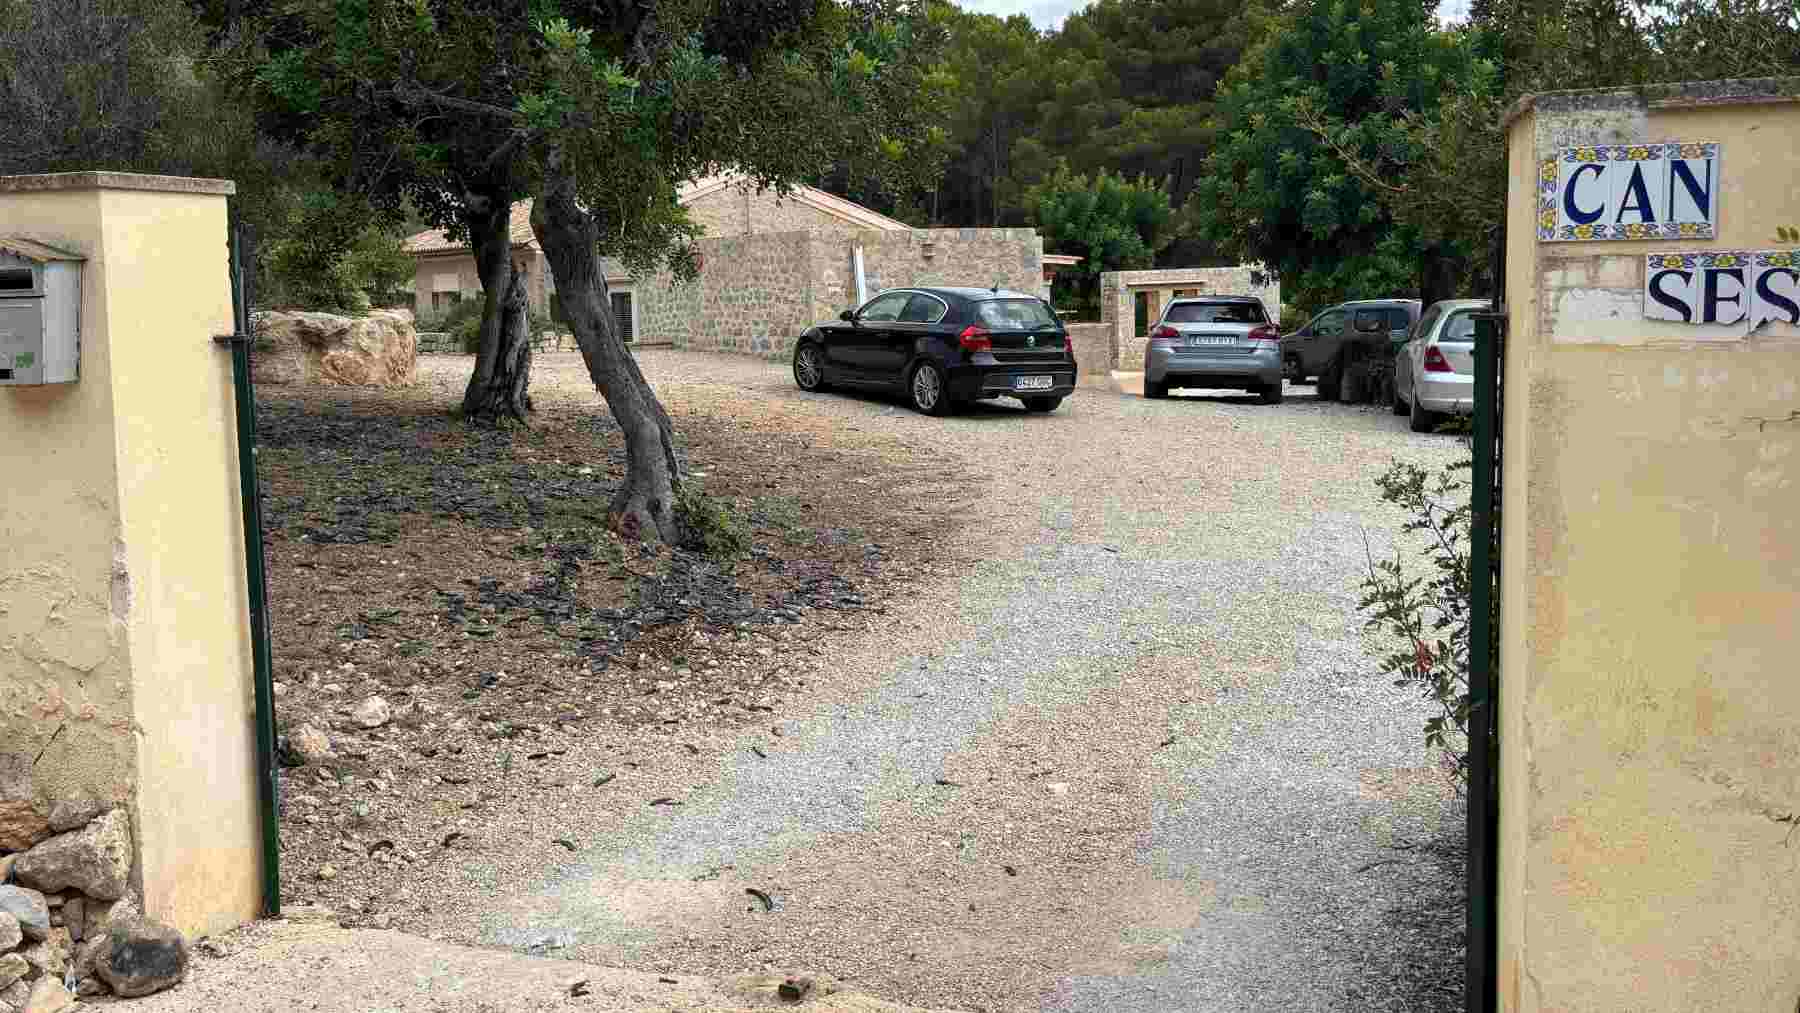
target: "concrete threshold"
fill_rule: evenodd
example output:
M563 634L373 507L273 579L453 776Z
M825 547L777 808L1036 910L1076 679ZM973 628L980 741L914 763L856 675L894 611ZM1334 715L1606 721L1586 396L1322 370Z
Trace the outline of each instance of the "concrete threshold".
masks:
M659 974L599 966L502 950L479 949L387 930L341 928L330 911L299 907L282 919L255 923L195 947L187 980L173 989L131 1002L133 1013L195 1013L310 1010L319 1013L424 1013L449 1009L528 1013L572 1005L583 1010L655 1013L744 1013L801 1002L814 1013L930 1013L846 990L827 975L794 971L749 973L718 980L683 974ZM783 986L803 993L793 1000L782 995Z

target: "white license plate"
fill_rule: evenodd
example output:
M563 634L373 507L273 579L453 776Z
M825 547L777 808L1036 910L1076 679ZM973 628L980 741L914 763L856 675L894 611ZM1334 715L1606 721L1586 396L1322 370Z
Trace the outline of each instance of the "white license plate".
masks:
M1231 335L1202 334L1188 336L1186 344L1190 346L1227 345L1235 344L1236 338Z
M1053 377L1048 375L1035 375L1031 376L1020 376L1015 378L1015 390L1037 390L1050 389L1053 385Z

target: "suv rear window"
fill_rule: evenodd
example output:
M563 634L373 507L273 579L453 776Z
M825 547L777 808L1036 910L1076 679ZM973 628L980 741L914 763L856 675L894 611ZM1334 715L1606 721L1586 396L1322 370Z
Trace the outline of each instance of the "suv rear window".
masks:
M1055 327L1056 319L1047 306L1041 301L1028 299L996 299L977 303L976 316L985 327L995 330L1032 330Z
M1165 323L1267 323L1268 319L1261 302L1180 302L1169 305L1164 318Z
M1358 332L1367 333L1386 331L1406 331L1410 325L1407 312L1403 307L1375 307L1373 308L1358 308L1355 312L1352 328Z

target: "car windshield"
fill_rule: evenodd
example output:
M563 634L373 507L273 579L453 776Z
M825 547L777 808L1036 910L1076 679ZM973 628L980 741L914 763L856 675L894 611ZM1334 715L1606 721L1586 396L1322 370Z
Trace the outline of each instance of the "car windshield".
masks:
M1256 302L1182 302L1170 305L1165 316L1165 323L1267 323L1267 317L1261 304Z
M1054 327L1055 318L1044 302L1028 299L984 300L976 305L978 318L985 327L996 330L1033 330Z

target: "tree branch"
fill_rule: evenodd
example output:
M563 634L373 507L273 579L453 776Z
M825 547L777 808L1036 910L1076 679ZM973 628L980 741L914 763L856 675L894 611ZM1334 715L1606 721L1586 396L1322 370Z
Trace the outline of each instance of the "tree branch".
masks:
M1405 194L1411 190L1408 186L1390 184L1377 175L1360 157L1348 151L1337 142L1323 122L1311 108L1310 103L1300 100L1295 102L1295 118L1297 125L1313 135L1328 146L1345 166L1364 183L1392 194Z
M441 94L415 84L408 86L401 86L383 91L378 94L412 106L427 105L516 122L523 118L519 112L489 103Z

